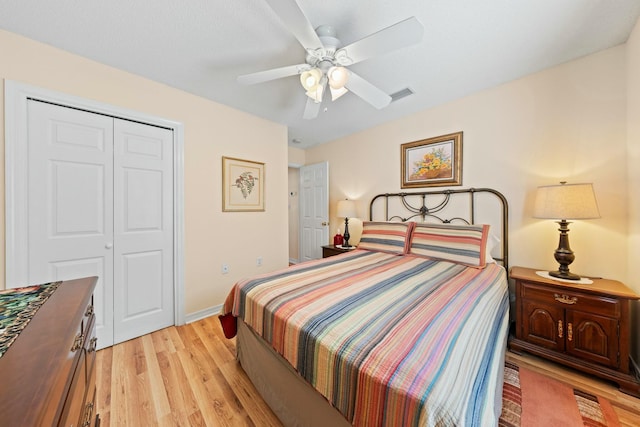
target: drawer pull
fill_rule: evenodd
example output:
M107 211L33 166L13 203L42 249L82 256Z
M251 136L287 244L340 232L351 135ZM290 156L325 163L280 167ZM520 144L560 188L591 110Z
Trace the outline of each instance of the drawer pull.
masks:
M559 320L558 323L558 337L561 338L563 337L563 324L561 320Z
M565 304L571 305L577 303L578 299L577 297L570 297L564 294L561 296L558 294L554 294L554 299L559 302Z
M79 333L75 336L73 344L71 348L71 351L74 352L78 350L82 347L83 339L84 341L84 335L81 333Z
M87 307L85 314L86 317L90 317L94 312L94 308L92 304Z
M88 427L91 425L92 417L94 406L93 402L89 402L86 406L85 410L85 414L84 423L83 421L82 427Z
M567 337L568 341L572 341L573 336L573 332L572 323L568 323L568 328Z
M97 345L97 337L92 337L89 345L88 352L92 352L96 351Z

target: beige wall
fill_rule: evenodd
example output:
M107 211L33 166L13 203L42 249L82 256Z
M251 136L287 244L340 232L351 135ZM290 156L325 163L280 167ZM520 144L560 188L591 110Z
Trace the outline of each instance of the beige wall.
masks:
M360 215L367 215L369 201L375 193L400 191L400 144L463 130L463 187L492 187L504 193L510 203L510 264L548 269L557 268L553 255L558 242L557 225L551 221L532 218L532 205L536 187L565 180L572 182L593 182L603 218L589 221L577 221L571 225L571 245L577 257L570 270L581 274L607 277L624 281L628 279L627 234L628 197L626 117L626 46L619 46L389 123L307 150L306 160L308 164L324 161L330 162L330 179L331 217L335 216L336 201L346 197L359 200Z
M639 19L627 43L627 84L628 88L627 117L628 181L629 218L628 275L628 282L640 295L640 166L640 39L640 21ZM636 333L632 349L634 353L634 359L640 362L640 339ZM635 330L640 332L640 304L636 303L634 317Z
M289 166L294 167L299 167L305 165L305 158L306 154L305 150L300 149L295 147L288 147L288 162Z
M0 80L8 79L184 123L185 217L185 266L186 314L192 313L221 304L235 281L245 276L286 266L288 257L287 226L287 172L287 130L284 126L267 121L187 93L65 52L5 31L0 31ZM266 162L266 211L261 213L222 213L221 208L221 159L222 155ZM4 211L0 209L0 255L4 269ZM0 196L4 201L4 159L0 160ZM0 120L0 152L4 157L4 120ZM221 263L230 265L230 274L221 274ZM263 256L263 266L256 267L257 256ZM4 287L4 271L0 275L0 288ZM4 105L0 103L0 117L4 117ZM0 96L4 98L3 88Z

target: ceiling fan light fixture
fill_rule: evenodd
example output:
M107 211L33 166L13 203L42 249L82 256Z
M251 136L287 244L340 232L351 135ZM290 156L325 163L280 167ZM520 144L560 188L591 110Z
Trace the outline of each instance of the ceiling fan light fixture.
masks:
M324 85L322 84L318 84L313 88L307 91L306 95L312 99L317 103L321 103L323 98L324 89Z
M309 70L302 72L300 76L300 80L303 87L306 91L311 91L315 90L320 83L322 78L322 71L317 68L313 68Z
M329 80L329 84L332 89L342 89L346 84L348 80L349 76L348 72L346 68L341 66L333 66L328 70L327 75Z
M344 87L336 89L335 89L332 87L330 87L330 91L332 96L332 101L334 101L336 100L343 95L348 92L348 91L349 90Z

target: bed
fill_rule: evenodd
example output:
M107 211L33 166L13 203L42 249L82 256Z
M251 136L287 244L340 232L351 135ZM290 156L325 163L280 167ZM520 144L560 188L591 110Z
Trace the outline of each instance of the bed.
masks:
M237 359L263 397L285 426L420 426L459 425L480 426L497 425L501 409L502 383L509 314L507 275L508 251L506 199L492 188L378 195L371 201L369 221L363 223L362 239L356 250L329 258L302 263L282 270L242 280L233 287L224 305L221 321L227 337L237 336ZM486 223L478 223L478 209L492 203L497 200L497 216ZM499 239L500 244L491 254L490 243ZM491 230L498 230L499 238L492 237ZM396 214L401 208L409 214Z

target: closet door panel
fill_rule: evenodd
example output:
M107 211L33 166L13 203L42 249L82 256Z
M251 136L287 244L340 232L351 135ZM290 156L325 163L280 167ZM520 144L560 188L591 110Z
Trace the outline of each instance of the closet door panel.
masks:
M105 116L37 101L31 99L28 103L28 237L28 284L35 284L97 275L99 278L95 292L95 304L97 334L101 345L110 345L113 340L112 318L113 308L113 256L110 247L113 240L113 119Z
M114 127L114 186L116 196L114 202L114 257L114 299L123 303L114 306L114 330L115 342L123 341L174 324L173 278L173 134L171 130L116 119Z

